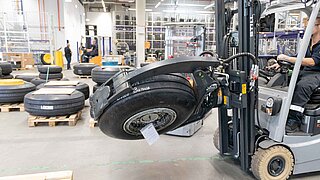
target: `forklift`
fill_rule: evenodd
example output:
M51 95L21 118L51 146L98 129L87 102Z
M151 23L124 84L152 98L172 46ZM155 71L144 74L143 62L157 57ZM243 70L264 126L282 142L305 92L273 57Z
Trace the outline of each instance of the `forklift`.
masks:
M212 57L181 57L157 62L135 70L124 70L118 73L106 82L90 97L91 115L97 121L102 132L111 137L130 140L143 139L140 130L151 123L160 135L161 134L201 119L213 108L218 108L218 119L219 127L214 136L214 141L222 156L230 156L240 163L241 169L247 173L252 172L257 179L287 179L292 175L320 171L320 157L318 153L320 146L320 101L308 104L304 113L303 124L300 132L292 133L285 132L285 127L291 102L302 60L306 52L313 28L320 6L320 1L304 2L300 1L295 3L312 10L307 26L288 87L258 85L259 74L258 47L258 29L261 12L261 5L259 1L238 0L238 31L238 41L236 50L234 54L225 51L226 42L230 45L230 41L226 41L227 29L226 21L230 18L230 11L226 12L224 0L217 0L215 5L216 15L216 33L217 55L207 52ZM279 62L284 68L288 68L288 62ZM320 89L313 93L315 97L320 96ZM193 83L189 83L191 78Z

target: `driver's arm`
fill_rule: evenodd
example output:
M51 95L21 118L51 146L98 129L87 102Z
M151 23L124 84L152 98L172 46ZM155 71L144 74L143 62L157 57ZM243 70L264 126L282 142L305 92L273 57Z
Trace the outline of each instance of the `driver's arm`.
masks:
M303 58L302 63L301 65L304 66L312 66L319 65L320 63L320 57L318 53L317 54L313 54L311 58ZM286 55L282 54L281 54L277 56L277 60L280 60L287 61L294 64L296 62L297 58L295 57L290 57Z

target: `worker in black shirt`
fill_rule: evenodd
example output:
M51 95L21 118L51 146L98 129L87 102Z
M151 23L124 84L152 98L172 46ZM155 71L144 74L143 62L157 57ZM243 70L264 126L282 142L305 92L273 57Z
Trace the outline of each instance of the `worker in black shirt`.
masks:
M67 68L68 70L71 69L70 65L71 61L72 51L71 53L70 45L68 42L67 45L64 50L65 51L65 55L67 62Z
M302 61L303 70L299 74L296 85L291 104L286 127L286 132L293 132L298 131L301 124L303 116L304 108L316 88L320 86L320 16L316 20L312 35L305 57ZM277 58L279 60L283 60L288 62L295 63L297 59L296 57L290 57L281 53ZM272 68L279 68L279 64L275 64Z
M89 49L87 49L87 54L88 52L87 56L89 56L94 57L99 55L98 50L98 46L95 39L94 39L92 43L92 47Z

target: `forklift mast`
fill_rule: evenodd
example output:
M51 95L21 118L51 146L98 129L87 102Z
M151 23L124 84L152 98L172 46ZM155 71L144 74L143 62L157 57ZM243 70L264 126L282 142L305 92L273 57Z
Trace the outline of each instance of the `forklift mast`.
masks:
M236 66L231 66L225 72L230 75L230 85L231 89L226 88L221 90L225 93L229 93L229 97L228 102L224 105L219 107L218 112L220 139L219 138L221 155L230 154L234 157L240 160L241 169L246 172L250 171L251 157L253 155L255 147L255 123L257 95L256 91L249 90L250 76L250 72L253 64L247 56L243 56L235 60ZM238 33L239 38L238 53L251 53L257 57L258 47L257 38L258 40L257 25L260 14L255 14L257 6L260 2L245 0L238 0ZM216 44L223 44L224 35L227 35L226 18L226 9L224 0L217 0L215 8L216 20ZM223 52L224 50L222 46L216 46L217 53L219 57L223 57L224 53ZM229 128L230 118L232 121L232 137L230 138ZM228 116L228 109L232 109L232 117ZM229 147L230 141L233 141L233 146Z

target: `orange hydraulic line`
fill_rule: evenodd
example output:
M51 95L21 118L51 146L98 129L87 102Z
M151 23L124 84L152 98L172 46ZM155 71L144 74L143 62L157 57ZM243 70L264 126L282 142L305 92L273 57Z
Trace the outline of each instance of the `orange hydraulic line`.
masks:
M40 26L40 30L41 34L40 32L41 36L41 39L43 39L42 34L42 24L41 11L41 5L40 0L38 0L38 4L39 18Z
M47 33L46 21L46 17L45 13L46 15L45 6L45 1L43 0L43 11L44 21L43 19L44 23L44 32ZM47 34L43 35L46 37L44 38L47 38Z
M60 18L60 4L59 0L57 0L58 14L58 30L61 31Z

